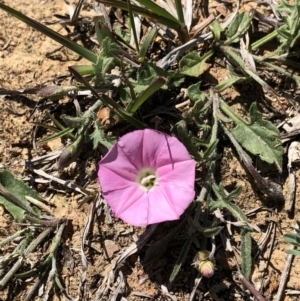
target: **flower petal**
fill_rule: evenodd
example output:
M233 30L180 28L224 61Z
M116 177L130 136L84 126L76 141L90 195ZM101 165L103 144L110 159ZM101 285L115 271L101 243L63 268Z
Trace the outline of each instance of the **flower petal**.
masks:
M136 181L138 170L132 161L128 160L127 156L117 142L101 161L99 170L98 175L101 182L105 179L109 180L113 188L115 188L114 179L110 177L114 174L123 177L128 180L132 181ZM112 174L105 175L110 170Z
M132 132L122 137L113 147L101 161L98 173L103 195L106 200L111 207L116 216L133 225L139 226L143 226L164 221L179 219L180 216L192 201L194 197L195 162L191 158L183 144L175 138L154 130L147 129ZM138 173L144 168L150 168L156 171L157 179L157 184L149 190L140 186L137 180Z
M132 201L135 197L135 201L128 207L122 211L119 215L115 214L123 220L133 225L138 226L145 226L151 224L169 220L176 220L180 217L173 208L172 202L165 198L164 191L159 187L154 187L156 188L144 193L137 199L136 195L131 198ZM128 198L125 205L129 205L130 201ZM116 208L112 205L111 203L112 208Z
M181 162L176 163L173 165L166 165L159 168L156 171L157 176L159 180L159 183L164 183L167 185L170 183L191 188L194 192L195 167L195 161L191 159L189 159L189 160Z
M175 213L179 216L184 212L186 208L190 205L194 198L195 194L193 187L189 187L173 184L175 183L169 183L165 184L159 185L169 203L172 204L172 208L174 212Z
M137 169L149 167L154 168L187 160L191 160L189 153L181 142L176 138L154 130L147 129L145 130L141 130L135 131L123 136L117 143L127 157L127 159L135 165Z
M141 188L142 187L137 187L133 185L127 187L119 189L116 186L115 190L103 192L103 195L106 200L111 207L113 211L116 216L122 218L122 214L130 208L135 212L135 216L139 215L140 213L135 209L140 200L142 199L146 193L148 192ZM143 203L145 207L145 211L147 212L147 203Z
M183 144L176 138L154 130L146 129L143 136L143 161L146 166L153 168L157 168L166 165L172 164L183 161L187 160L191 160L190 156Z

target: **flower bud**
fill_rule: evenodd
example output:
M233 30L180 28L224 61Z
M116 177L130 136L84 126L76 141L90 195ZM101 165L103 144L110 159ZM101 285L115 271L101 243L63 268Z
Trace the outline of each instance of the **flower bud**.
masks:
M213 276L214 274L214 263L212 259L211 259L209 255L210 255L209 251L205 251L199 251L196 255L194 259L194 263L193 264L195 267L204 277L209 278Z
M214 265L212 261L207 260L200 264L199 265L198 269L203 276L207 278L209 278L213 276L214 274Z
M54 99L54 100L62 98L70 92L73 91L77 91L78 89L78 87L74 86L47 86L42 88L37 91L37 95L38 95L44 98Z

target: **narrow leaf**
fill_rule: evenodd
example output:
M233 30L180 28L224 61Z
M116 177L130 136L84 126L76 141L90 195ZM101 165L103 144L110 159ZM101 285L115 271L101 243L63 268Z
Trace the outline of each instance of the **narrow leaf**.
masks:
M147 89L146 89L136 98L134 102L133 101L128 109L128 112L132 114L136 112L143 103L148 99L158 90L168 81L164 78L162 77L158 77L160 78L155 79Z
M37 142L37 145L45 144L46 143L57 139L62 137L70 135L73 131L75 129L70 128L66 128L63 130L59 131L58 129L52 127L48 129L50 129L54 131L56 131L58 132L54 134L41 140ZM47 128L49 127L47 126L43 126Z
M157 33L157 29L155 27L151 29L140 49L139 55L140 57L141 62L143 62L145 58L147 51L149 47L153 41Z
M182 265L185 261L187 255L190 249L191 243L192 243L192 239L190 236L189 238L185 243L177 260L174 267L171 275L170 276L169 281L172 283L178 274L180 270Z
M251 238L251 234L250 230L246 229L242 229L240 233L241 239L241 247L242 267L242 271L246 279L249 280L250 278L251 273L252 269L252 258L251 253L252 245Z
M292 250L286 250L286 253L291 254L296 256L300 256L300 250L294 250L290 249Z

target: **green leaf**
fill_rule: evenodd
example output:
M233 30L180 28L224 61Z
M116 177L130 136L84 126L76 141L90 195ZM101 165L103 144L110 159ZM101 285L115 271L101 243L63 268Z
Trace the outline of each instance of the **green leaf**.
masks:
M300 246L300 235L296 233L288 233L284 235L284 239L290 244L294 245L295 246Z
M112 146L116 141L117 140L116 137L108 137L105 133L103 129L99 123L97 122L95 122L94 126L94 130L90 137L93 142L93 148L95 149L100 145L102 145L108 149L110 149Z
M94 69L93 65L77 65L75 66L70 66L74 69L81 75L83 76L86 75L94 75Z
M204 92L200 90L201 81L200 81L197 83L192 85L187 88L187 94L191 101L194 102L198 102L196 101L201 100Z
M114 30L115 35L116 33L117 39L118 37L121 38L124 42L129 43L130 41L130 36L127 32L122 30L122 28L118 27Z
M158 90L165 84L167 80L166 79L162 77L158 77L139 95L137 97L128 107L128 109L127 111L132 114L134 114L147 99L148 99Z
M280 5L276 6L276 10L284 12L283 17L285 24L271 32L267 35L265 35L260 39L254 42L250 47L252 50L256 50L264 44L277 37L280 42L279 47L270 54L267 55L268 57L278 53L287 52L287 47L293 47L299 39L300 35L300 5L299 1L294 1L295 4L293 5L283 0L281 0Z
M202 159L198 151L199 148L198 147L194 142L193 140L193 136L192 132L187 129L186 121L182 120L178 122L177 122L174 127L176 130L178 134L178 136L181 141L185 146L188 150L191 156L193 156L197 161Z
M282 169L282 158L284 150L281 145L280 134L278 129L269 121L262 119L262 114L258 111L256 103L253 103L250 108L250 122L246 121L232 111L225 103L226 102L221 101L220 104L222 110L237 124L236 127L231 130L231 132L235 138L246 150L255 155L259 155L262 160L268 163L276 165L279 171L283 170Z
M153 27L145 39L144 42L141 47L139 53L141 63L142 62L144 61L147 51L150 45L153 41L157 33L157 28Z
M247 229L241 229L240 235L241 237L241 247L242 267L242 273L244 274L245 278L249 280L250 278L251 273L252 269L252 258L251 254L252 246L251 235L251 231Z
M221 37L221 35L224 30L221 26L219 22L216 20L215 20L209 25L211 26L209 26L214 36L214 40L217 42L220 41Z
M286 28L286 26L282 26L278 31L279 34L278 37L281 42L283 42L281 46L282 48L287 47L293 47L298 40L299 40L300 34L299 29L300 31L300 5L299 1L295 1L295 5L290 5L290 4L283 0L281 0L281 1L280 5L275 8L279 11L281 11L286 12L286 16L283 17L283 18L288 28Z
M62 116L61 114L61 119L65 122L68 127L73 129L78 128L84 126L87 121L89 118L82 116L83 117L78 116L74 117L63 114Z
M118 89L119 95L122 102L126 104L132 101L132 97L130 92L130 88L127 86L120 86ZM142 89L141 92L143 91Z
M102 48L100 53L97 58L95 64L93 64L95 76L94 81L95 81L97 86L101 83L102 85L104 80L104 79L107 74L112 69L113 69L117 60L113 55L115 53L119 53L117 52L121 49L120 48L110 37L105 37L102 41L101 46Z
M185 80L185 76L181 74L176 71L169 70L167 75L170 79L169 83L168 81L168 86L169 88L176 87L181 87Z
M218 145L219 140L217 139L211 143L208 147L203 154L203 159L205 160L214 159L216 156L216 152L215 152Z
M94 18L95 28L95 30L99 46L100 45L102 45L104 39L106 38L113 39L113 35L109 28L105 23L105 19L104 16L98 16Z
M157 66L152 63L145 63L145 65L138 69L137 75L137 79L135 82L136 85L142 85L147 86L151 84L158 76L168 77L168 72L165 71L161 68Z
M286 250L286 253L291 254L296 256L300 256L300 250Z
M180 270L182 265L185 261L187 255L190 249L190 248L192 241L192 237L189 237L189 238L185 243L175 264L172 272L169 279L170 283L171 281L172 283L178 274Z
M224 227L220 226L214 227L203 227L198 224L198 222L196 222L191 218L188 219L188 220L192 227L194 227L197 231L201 233L206 237L210 237L218 235Z
M145 8L137 5L132 4L131 6L134 13L140 15L144 16L156 21L158 23L160 23L172 28L178 32L180 36L181 35L186 32L186 27L170 13L158 5L154 1L148 0L139 0L138 2L145 6ZM127 3L123 1L115 0L101 0L100 2L106 5L119 8L123 10L128 11Z
M180 0L175 0L174 3L175 1L176 10L179 21L183 24L187 24L185 22L183 9L183 5L184 5L182 1Z
M233 202L236 197L241 193L241 187L237 187L237 188L227 195L226 195L224 187L223 187L221 183L218 187L216 184L213 184L212 187L215 194L217 198L217 201L211 200L210 204L209 205L209 211L212 212L217 209L219 208L221 209L225 209L231 213L238 221L243 221L247 222L247 218L244 212Z
M55 131L56 133L37 142L37 146L38 145L44 144L57 139L65 136L69 136L73 131L75 129L71 128L66 128L63 130L59 131L58 129L45 125L43 125L44 127L49 129Z
M207 54L201 57L199 56L197 51L195 50L194 50L183 57L180 61L179 65L181 74L187 75L190 76L197 77L204 73L210 66L210 64L206 63L206 60L208 60L212 54L208 55Z
M277 11L285 11L283 12L290 11L290 12L294 9L294 5L290 4L284 0L281 0L279 5L276 8Z
M6 190L15 197L19 199L24 206L21 207L12 202L10 197L4 197L2 192L0 195L0 202L5 208L13 217L17 222L23 222L25 213L28 212L36 216L40 214L36 208L32 209L30 202L24 196L29 196L40 201L41 199L37 192L29 187L22 181L16 178L12 173L7 170L2 170L0 173L0 183L3 187ZM26 211L25 207L29 207Z
M226 37L227 35L228 39L225 43L225 45L238 42L240 37L248 30L251 24L252 19L247 12L241 12L243 13L238 14L230 24L226 32Z
M162 16L167 19L171 20L177 23L177 24L181 24L182 23L173 16L173 15L157 4L153 1L149 0L138 0L137 2L141 3L143 5L148 9L155 13L156 14L160 16Z
M75 70L73 68L69 67L70 72L75 76L77 80L83 83L86 87L90 89L93 94L97 99L103 101L101 102L111 108L113 108L115 113L120 117L125 120L126 120L133 125L138 128L145 128L146 126L145 124L140 121L136 119L130 114L120 105L112 99L106 95L105 94L99 95L92 85Z
M133 34L134 39L136 48L136 51L139 52L139 45L138 41L137 33L134 20L134 16L132 8L131 0L127 0L127 4L129 19L130 23L131 31Z
M234 84L239 82L245 79L244 77L235 76L231 76L231 77L225 80L216 86L215 87L215 91L219 93L230 87Z

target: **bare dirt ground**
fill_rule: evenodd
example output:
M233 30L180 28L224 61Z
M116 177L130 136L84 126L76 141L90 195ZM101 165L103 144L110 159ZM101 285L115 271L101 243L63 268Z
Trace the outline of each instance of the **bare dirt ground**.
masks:
M60 140L35 148L32 141L42 136L44 132L35 130L35 123L50 122L45 113L56 109L59 105L53 100L33 110L38 104L38 97L30 95L0 97L0 167L7 169L31 184L47 199L53 204L53 215L58 218L66 218L69 222L64 234L62 246L59 250L59 275L68 295L77 300L94 300L100 287L104 288L110 275L111 267L123 250L134 242L146 230L132 227L110 217L102 203L103 213L91 232L85 252L89 263L85 274L82 267L80 252L81 239L91 208L90 203L82 203L82 196L61 186L32 182L32 174L25 166L25 161L62 148L63 144ZM277 213L269 210L278 207L270 201L263 203L260 195L255 192L245 172L235 155L225 149L220 169L225 186L242 186L242 193L236 201L246 213L254 209L261 208L249 216L249 221L259 227L263 233L253 233L253 240L258 244L263 238L267 229L271 229L271 237L267 243L266 251L254 260L252 280L258 290L263 289L266 300L274 300L287 257L286 250L291 247L283 240L283 234L292 231L296 221L300 219L300 192L297 191L294 214L290 218L284 209L279 209ZM28 88L45 83L50 83L54 79L68 74L68 66L78 64L78 56L64 49L57 51L54 55L50 56L60 45L0 10L0 87L11 90ZM174 227L174 223L166 223L163 227L159 226L155 234L142 250L128 258L117 276L119 280L115 284L120 283L125 287L118 288L111 282L112 292L121 289L126 300L189 300L191 292L197 272L191 265L196 249L187 258L185 265L172 285L168 285L168 279L178 254L177 248L182 242L172 243L165 255L154 265L143 266L143 261L147 248ZM216 271L214 277L203 280L197 291L195 300L250 300L248 296L244 295L241 283L234 281L236 266L232 254L221 248L216 251ZM97 153L87 150L79 160L73 170L66 170L59 175L63 179L71 181L91 191L98 191L99 187L96 175L98 162L103 154L101 150ZM62 0L42 1L23 0L6 3L38 21L55 21L54 12L61 15L68 13L66 4ZM4 290L0 291L0 300L23 300L34 282L34 278L27 281L14 278ZM1 240L21 228L0 205L0 236ZM286 287L290 290L300 290L300 259L294 258ZM223 95L225 99L238 101L241 93L229 88ZM48 300L62 300L66 298L56 288ZM260 97L248 92L249 99L243 98L242 103L250 103ZM50 27L62 34L67 34L60 24L55 24ZM67 98L59 102L68 111L72 106ZM222 70L214 69L210 73L217 78L222 77ZM93 12L84 6L81 13L92 16ZM298 296L285 296L284 301L299 300ZM232 240L239 244L239 235L233 231ZM118 300L110 293L102 300ZM244 107L233 102L237 110L244 110ZM0 251L0 255L4 256L7 250L4 246ZM286 179L281 175L276 175L283 184ZM300 176L300 172L296 172L297 180ZM164 289L164 285L168 289L170 296ZM85 278L85 285L79 283ZM31 300L41 300L38 296ZM82 59L79 64L85 64ZM79 285L83 291L78 291Z

